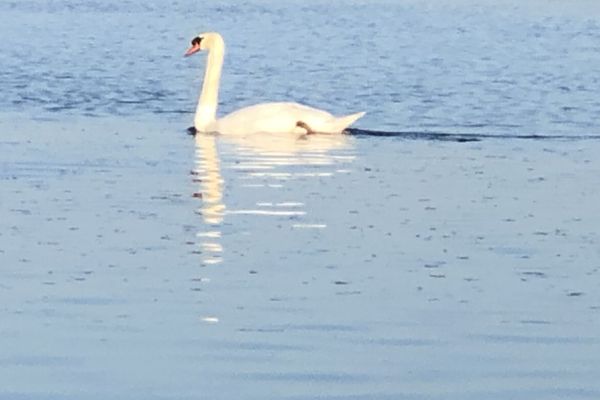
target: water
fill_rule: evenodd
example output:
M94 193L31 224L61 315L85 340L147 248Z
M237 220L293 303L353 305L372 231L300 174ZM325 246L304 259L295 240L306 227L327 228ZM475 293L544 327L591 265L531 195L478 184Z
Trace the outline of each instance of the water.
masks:
M228 48L221 95L223 113L254 102L294 99L341 113L357 110L369 111L361 126L383 130L430 130L443 132L556 134L597 133L596 117L600 111L600 68L598 3L581 0L567 4L546 0L489 4L465 0L461 1L404 2L386 1L367 2L317 1L280 3L275 1L221 2L217 5L187 1L170 2L49 2L41 1L1 2L0 11L8 22L1 27L0 59L3 94L0 105L3 109L62 116L66 114L104 116L184 113L192 110L200 84L202 57L182 59L190 39L202 31L217 30L224 35Z
M0 399L237 399L596 399L600 397L599 278L600 130L598 124L600 9L596 2L445 2L278 2L264 1L202 3L184 2L0 2L0 87ZM186 136L201 79L203 57L181 58L191 38L203 30L220 30L228 45L221 95L221 113L259 101L294 99L338 113L367 110L350 135L296 138L256 137L234 140L219 136Z

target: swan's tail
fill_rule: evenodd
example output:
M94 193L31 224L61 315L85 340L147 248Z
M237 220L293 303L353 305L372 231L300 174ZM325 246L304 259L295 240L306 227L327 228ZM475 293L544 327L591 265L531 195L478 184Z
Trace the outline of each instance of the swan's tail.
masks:
M356 113L340 117L336 117L331 124L331 133L340 133L342 132L360 118L365 115L365 111Z

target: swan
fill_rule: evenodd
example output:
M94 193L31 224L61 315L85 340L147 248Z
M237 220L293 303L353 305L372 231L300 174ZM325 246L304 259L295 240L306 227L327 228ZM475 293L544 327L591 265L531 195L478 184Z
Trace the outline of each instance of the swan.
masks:
M215 32L207 32L199 35L191 40L191 46L184 55L187 57L202 50L208 50L208 56L203 83L194 119L194 127L196 132L217 132L221 134L240 135L259 133L292 133L301 134L324 133L341 133L366 113L362 112L336 117L326 111L293 102L276 102L264 103L242 108L218 119L216 117L219 86L225 49L225 45L222 36Z

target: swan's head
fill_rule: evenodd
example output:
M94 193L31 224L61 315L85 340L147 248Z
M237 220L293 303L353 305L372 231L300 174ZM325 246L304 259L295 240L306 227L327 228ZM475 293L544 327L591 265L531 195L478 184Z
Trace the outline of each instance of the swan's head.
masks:
M191 41L191 47L186 51L185 55L186 57L203 50L209 50L215 48L224 48L224 42L220 34L215 32L209 32L207 33L203 33L195 37Z

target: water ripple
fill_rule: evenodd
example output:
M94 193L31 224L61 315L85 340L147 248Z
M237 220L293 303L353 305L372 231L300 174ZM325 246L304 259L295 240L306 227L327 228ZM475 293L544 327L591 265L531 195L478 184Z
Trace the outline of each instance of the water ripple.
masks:
M474 142L486 140L513 140L556 141L573 141L600 140L600 134L584 134L562 135L526 134L514 134L508 133L504 134L466 133L433 132L405 131L385 131L350 128L346 131L348 135L358 136L389 137L407 140L441 141L448 142ZM486 128L482 124L480 128Z

